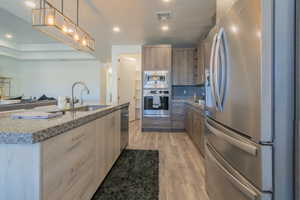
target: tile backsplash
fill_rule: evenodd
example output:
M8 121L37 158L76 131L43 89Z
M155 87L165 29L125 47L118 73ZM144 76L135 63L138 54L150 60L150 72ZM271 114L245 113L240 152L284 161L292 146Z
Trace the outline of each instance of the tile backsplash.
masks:
M195 95L196 93L197 99L204 99L205 97L205 87L203 86L173 86L172 89L172 93L173 99L189 99L194 97L194 93Z

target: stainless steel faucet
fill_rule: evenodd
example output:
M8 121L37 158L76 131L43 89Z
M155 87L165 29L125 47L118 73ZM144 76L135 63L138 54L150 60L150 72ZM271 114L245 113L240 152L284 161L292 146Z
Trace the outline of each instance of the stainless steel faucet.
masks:
M74 90L77 85L82 85L84 87L82 91L81 92L81 97L80 102L81 106L83 104L83 100L82 95L83 91L86 91L88 95L90 92L90 91L87 86L84 82L78 81L80 82L75 82L72 86L72 94L71 107L73 111L75 107L75 103Z

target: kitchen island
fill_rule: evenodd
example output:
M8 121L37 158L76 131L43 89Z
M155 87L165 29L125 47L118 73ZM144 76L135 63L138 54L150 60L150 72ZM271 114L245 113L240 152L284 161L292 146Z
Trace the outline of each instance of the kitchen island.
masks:
M13 120L8 116L0 117L0 200L61 200L76 199L89 200L93 195L117 159L128 143L128 109L129 103L124 104L115 105L93 110L79 110L75 112L67 112L63 115L57 118L44 120Z

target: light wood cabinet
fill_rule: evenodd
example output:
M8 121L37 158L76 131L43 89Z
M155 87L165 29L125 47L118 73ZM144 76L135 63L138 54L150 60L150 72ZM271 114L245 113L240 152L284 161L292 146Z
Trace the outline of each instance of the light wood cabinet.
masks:
M96 169L96 142L95 123L90 123L80 127L58 136L57 136L42 143L42 174L43 180L42 184L43 198L45 200L76 199L77 196L85 195L85 191L81 190L81 185L90 185L86 190L92 190L90 187L94 186L95 182L94 176Z
M120 125L121 121L120 110L118 110L92 122L46 141L42 143L42 173L43 181L42 185L43 197L44 200L71 200L75 199L84 200L89 200L92 196L120 155L120 137Z
M113 129L114 131L113 135L114 139L113 138L114 143L113 147L114 155L114 161L113 163L117 160L121 152L121 120L121 112L120 110L113 112L114 118L114 125Z
M116 111L116 112L110 114L106 116L102 119L102 123L104 135L104 156L104 168L105 174L109 171L120 154L120 136L121 138L120 131L120 111ZM103 132L99 134L102 136ZM97 131L100 132L100 131L101 130Z
M117 159L121 152L120 151L120 125L121 121L120 116L120 110L113 112L101 118L96 121L97 125L95 126L97 126L96 131L97 129L97 140L96 138L97 144L97 171L97 182L100 184L103 180Z
M90 200L121 153L121 122L126 124L122 124L128 130L128 120L121 118L121 111L119 110L107 114L100 118L51 138L40 143L32 144L0 144L0 181L0 199L19 200ZM122 140L128 141L128 134L123 136ZM128 113L128 107L121 108Z
M196 59L195 61L196 55L196 49L194 48L173 48L173 52L172 55L173 59L172 68L172 79L173 85L194 85L195 83L195 69L197 66Z
M106 131L107 116L105 116L95 121L96 125L96 170L97 168L96 173L95 175L97 184L100 185L108 171L108 167L107 169L108 163L107 155L108 149L107 151L108 146L106 145L107 129Z
M170 70L172 61L172 53L171 46L169 45L154 45L150 46L143 46L142 59L143 57L143 70L146 71L168 70Z

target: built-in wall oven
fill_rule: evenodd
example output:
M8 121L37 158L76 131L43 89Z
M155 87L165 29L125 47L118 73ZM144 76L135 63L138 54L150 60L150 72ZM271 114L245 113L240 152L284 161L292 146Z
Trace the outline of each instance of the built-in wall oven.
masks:
M144 89L144 116L147 117L169 117L170 113L170 91L167 89L158 89L160 90L154 89Z

